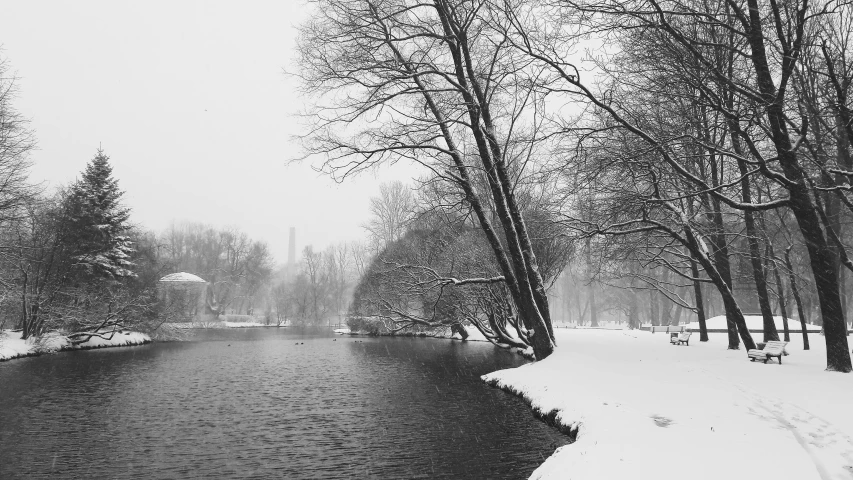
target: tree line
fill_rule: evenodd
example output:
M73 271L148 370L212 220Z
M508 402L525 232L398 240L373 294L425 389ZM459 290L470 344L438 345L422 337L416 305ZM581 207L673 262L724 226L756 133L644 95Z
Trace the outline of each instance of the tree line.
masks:
M15 80L5 59L0 59L0 328L18 328L25 339L58 330L79 344L94 336L108 338L126 328L161 336L163 323L223 320L235 316L271 324L318 325L339 318L347 307L357 271L365 265L370 251L360 243L334 245L321 253L307 246L296 265L277 265L268 245L235 227L218 227L195 222L175 222L160 233L134 223L106 151L99 149L76 180L52 190L30 181L30 155L38 143L27 119L15 109ZM167 294L159 281L165 275L178 272L192 273L206 282L191 289L185 286Z
M405 160L420 164L427 173L418 180L424 190L436 191L435 214L466 217L488 249L495 269L488 275L458 278L440 269L397 272L419 287L432 283L484 290L501 285L495 304L509 304L538 358L545 358L555 347L543 260L534 245L542 239L572 239L575 263L583 265L590 278L623 287L631 303L646 288L695 312L703 325L707 300L720 301L727 319L728 348L756 347L744 318L745 299L755 298L764 322L764 340L777 339L772 300L781 311L805 317L802 294L811 282L826 343L827 370L851 372L844 303L847 297L844 270L853 270L844 233L853 208L850 196L853 129L849 96L853 69L849 50L851 5L837 1L715 0L435 0L418 4L403 0L314 0L310 18L300 29L298 74L312 101L309 131L303 138L306 155L319 158L323 169L339 179L383 163ZM541 188L547 229L533 229L534 209L527 209L525 195L535 197Z

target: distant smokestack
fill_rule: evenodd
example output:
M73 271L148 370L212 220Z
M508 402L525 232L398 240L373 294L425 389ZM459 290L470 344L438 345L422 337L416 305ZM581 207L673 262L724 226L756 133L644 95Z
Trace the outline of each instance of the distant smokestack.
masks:
M288 260L288 265L295 265L296 241L296 234L295 227L290 227L289 234Z

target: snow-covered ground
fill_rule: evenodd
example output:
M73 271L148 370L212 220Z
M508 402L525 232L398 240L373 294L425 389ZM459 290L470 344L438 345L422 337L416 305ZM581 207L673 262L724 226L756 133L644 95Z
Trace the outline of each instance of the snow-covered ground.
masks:
M524 396L540 414L555 414L560 425L577 429L577 442L560 448L531 475L536 479L737 479L762 478L807 480L852 479L853 471L853 375L825 371L825 341L820 335L810 335L812 350L804 352L799 335L793 337L782 365L749 362L745 350L728 351L725 334L711 334L708 343L700 343L695 332L688 347L669 344L669 335L639 331L623 331L559 329L555 332L559 346L553 355L542 361L482 376L489 383Z
M66 337L56 332L51 332L39 338L30 338L26 340L21 338L21 332L16 332L9 330L2 330L0 334L0 361L10 360L15 358L56 352L66 350L73 350L140 345L152 341L148 335L138 332L129 332L115 333L110 339L93 336L85 342L75 345Z
M726 317L724 316L716 316L706 320L706 328L710 330L727 330ZM744 315L747 327L751 331L758 331L763 330L763 317L754 315ZM799 320L788 318L789 332L801 332L801 326ZM781 334L783 331L783 317L779 316L773 316L777 331ZM819 332L822 327L812 324L806 324L807 332ZM699 330L698 320L686 325L688 331Z

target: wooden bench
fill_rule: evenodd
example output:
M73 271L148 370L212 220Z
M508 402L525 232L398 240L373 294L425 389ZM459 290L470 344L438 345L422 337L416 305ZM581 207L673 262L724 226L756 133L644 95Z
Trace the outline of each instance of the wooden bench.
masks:
M751 361L759 360L763 360L765 364L773 357L777 358L780 364L782 364L781 357L786 354L785 349L787 342L779 341L768 341L763 350L755 349L748 350L748 356Z
M677 335L671 335L670 340L671 344L676 345L684 345L689 346L689 339L691 335L691 332L684 332Z

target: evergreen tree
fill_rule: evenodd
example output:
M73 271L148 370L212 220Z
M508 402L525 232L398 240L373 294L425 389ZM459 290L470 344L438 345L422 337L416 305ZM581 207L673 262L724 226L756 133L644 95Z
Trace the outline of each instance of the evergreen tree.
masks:
M112 177L112 168L103 150L99 149L96 155L88 164L81 178L71 186L65 201L65 215L67 223L66 238L73 251L72 259L79 268L88 274L112 279L136 276L130 269L134 266L129 257L134 251L130 238L127 234L130 227L128 223L130 210L123 207L120 201L123 193L118 187L118 181Z

